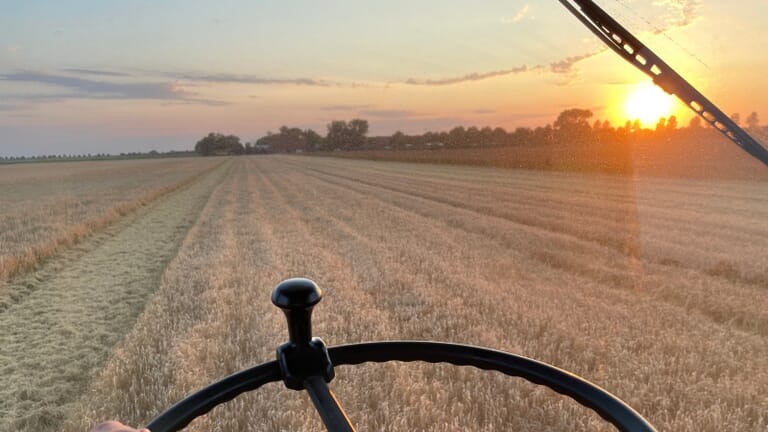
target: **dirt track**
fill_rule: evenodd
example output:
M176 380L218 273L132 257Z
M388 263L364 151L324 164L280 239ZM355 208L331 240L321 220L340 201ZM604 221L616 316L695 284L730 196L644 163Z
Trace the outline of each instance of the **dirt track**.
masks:
M60 255L32 273L11 281L9 289L17 295L8 307L0 313L0 375L3 379L0 389L0 430L58 430L72 402L82 395L93 373L105 363L112 348L130 330L151 294L159 284L163 269L176 252L188 228L193 225L211 193L226 174L226 164L159 201L126 217L106 230Z

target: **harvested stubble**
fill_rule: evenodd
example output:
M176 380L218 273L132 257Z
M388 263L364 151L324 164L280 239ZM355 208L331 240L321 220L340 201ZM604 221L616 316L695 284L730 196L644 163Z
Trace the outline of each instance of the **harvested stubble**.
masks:
M133 424L143 423L186 394L214 379L274 357L274 348L286 338L282 315L269 302L270 289L283 278L306 275L325 287L326 299L315 311L315 332L331 344L380 339L434 339L488 346L537 358L583 375L628 401L663 431L766 430L768 403L763 392L768 386L768 298L766 290L768 197L764 183L684 181L290 157L238 158L236 168L212 196L133 330L94 381L64 430L81 431L94 421L114 417ZM333 386L359 430L611 430L600 419L569 400L528 383L490 373L441 365L389 364L339 369ZM305 397L272 385L222 406L190 426L191 431L323 430Z
M187 183L196 176L220 162L208 159L175 159L53 163L19 164L0 167L0 257L0 284L9 277L33 268L43 260L64 248L71 246L130 212Z

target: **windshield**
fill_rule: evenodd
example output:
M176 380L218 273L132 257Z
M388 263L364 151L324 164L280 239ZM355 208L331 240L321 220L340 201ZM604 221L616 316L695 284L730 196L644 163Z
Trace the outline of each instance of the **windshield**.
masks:
M270 302L271 290L283 279L306 276L323 288L324 300L315 308L313 332L330 346L373 340L431 340L476 345L530 357L582 376L627 402L661 431L767 430L768 378L768 168L734 143L716 122L737 125L759 143L768 141L762 115L768 115L768 59L753 43L768 38L757 1L600 1L600 6L729 116L709 119L711 109L671 96L619 56L557 1L356 3L352 2L56 2L39 0L0 6L0 380L0 431L86 431L105 419L141 427L191 392L232 373L275 359L275 348L287 340L284 317ZM358 430L613 430L609 423L571 399L524 380L470 368L428 363L387 363L338 368L331 386ZM191 431L325 430L307 397L277 383L241 396L191 423ZM621 46L648 62L650 54Z

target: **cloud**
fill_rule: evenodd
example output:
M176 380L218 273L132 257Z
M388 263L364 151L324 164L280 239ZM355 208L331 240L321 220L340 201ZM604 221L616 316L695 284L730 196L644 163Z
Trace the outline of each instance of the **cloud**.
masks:
M126 77L131 76L130 74L118 72L107 71L87 69L61 69L62 72L78 74L87 75L103 76L116 77Z
M219 106L224 106L232 104L226 101L206 99L192 98L187 99L171 100L163 103L163 106L184 105L196 105Z
M270 85L286 85L309 86L329 87L342 85L342 83L319 79L301 77L299 78L276 78L253 75L235 74L228 74L224 73L216 74L182 74L166 73L165 75L173 76L178 79L200 82L219 83L259 84Z
M360 112L360 114L366 116L370 117L383 118L405 118L412 117L420 115L415 112L406 110L384 109L379 109L377 110L365 110Z
M461 76L435 79L420 79L410 78L404 81L403 84L429 86L443 86L467 82L478 81L503 76L513 75L535 71L547 71L559 75L569 75L574 73L574 67L577 63L595 56L605 51L608 48L602 47L595 51L576 56L572 56L553 62L546 66L540 65L532 66L524 65L508 69L485 72L473 72Z
M497 112L496 110L492 109L475 109L477 110L473 110L472 113L477 114L492 114Z
M18 105L6 104L0 104L0 111L15 111L19 109L19 107Z
M688 26L697 20L701 16L699 12L702 0L655 0L652 5L670 9L672 13L666 17L668 27L663 29L655 29L654 33L661 33L672 28Z
M521 9L516 12L514 16L508 17L503 17L501 20L502 23L509 24L518 22L530 15L529 14L531 9L530 4L525 4ZM532 15L530 19L533 19Z
M366 109L372 106L368 104L360 105L345 105L330 105L319 108L324 111L353 111Z
M165 101L165 105L201 104L212 106L226 105L230 102L201 98L189 89L205 83L222 84L233 83L246 84L313 86L328 87L335 86L356 87L355 83L347 84L333 81L310 78L268 78L252 75L220 74L200 74L144 71L136 74L104 70L77 68L66 68L56 73L21 71L6 73L0 72L0 81L36 83L58 87L44 92L4 95L5 100L15 100L45 102L59 101L69 99L128 99ZM357 105L350 108L355 110L365 108L369 105Z
M64 95L58 94L53 96L75 96L83 98L102 99L183 99L191 95L172 83L158 83L154 82L134 83L118 83L106 81L100 81L69 76L32 72L18 72L0 75L0 80L20 82L29 82L52 85L65 88L74 93L70 95Z
M64 75L35 72L17 72L13 73L0 74L0 81L26 82L50 85L63 88L70 93L55 92L18 95L11 95L12 98L30 101L45 101L69 99L112 99L161 100L185 104L201 104L213 106L227 105L222 101L197 98L195 93L187 91L184 87L172 82L116 82L105 80L98 80Z
M531 69L526 65L515 67L516 68L509 69L486 72L475 72L456 77L432 79L418 79L410 78L404 81L405 84L414 85L441 86L473 81L478 81L501 76L512 75L527 72Z
M582 61L592 57L604 51L606 49L602 48L597 51L576 56L571 56L561 60L554 62L550 63L549 68L550 71L556 74L567 74L572 72L574 65Z

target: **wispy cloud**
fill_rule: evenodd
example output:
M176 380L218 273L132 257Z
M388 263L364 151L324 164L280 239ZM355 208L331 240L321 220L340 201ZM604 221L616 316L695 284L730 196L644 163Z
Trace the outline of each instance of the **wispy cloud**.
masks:
M6 104L0 104L0 111L15 111L19 109L19 107L18 105Z
M191 95L173 83L146 82L142 83L118 83L107 81L101 81L62 75L33 72L18 72L16 73L0 74L0 80L6 81L39 83L62 87L72 92L69 96L75 96L83 98L104 99L183 99ZM62 96L60 93L55 96Z
M659 29L655 29L655 33L660 33L676 27L684 27L691 24L701 17L700 10L702 0L654 0L653 5L667 8L670 12L666 19L667 28Z
M549 68L550 71L556 74L567 74L573 72L573 68L577 63L595 56L606 50L602 48L597 51L583 54L582 55L566 57L567 58L554 62L550 63Z
M405 84L416 85L439 86L443 86L466 82L483 80L495 77L517 74L527 72L531 69L526 65L521 66L509 69L485 72L473 72L461 76L444 78L430 79L420 79L410 78L404 81Z
M368 104L356 105L345 105L342 104L338 105L330 105L319 108L324 111L354 111L366 109L372 106Z
M378 109L374 110L364 110L359 113L365 116L377 118L405 118L417 116L421 115L412 111L407 110L385 109Z
M595 56L605 51L605 48L601 48L595 51L576 56L571 56L551 63L547 65L538 65L532 66L524 65L508 69L485 72L474 72L459 76L433 79L420 79L410 78L402 82L411 85L434 86L444 86L475 81L479 81L492 78L519 74L536 71L545 71L559 75L568 75L574 73L574 66L580 62Z
M531 9L530 4L526 4L512 16L504 17L501 20L502 23L509 24L518 22L522 20L527 17L534 18L530 15Z
M185 80L197 82L220 83L254 84L273 85L286 85L326 87L343 86L346 84L340 82L327 80L304 77L292 78L278 78L244 74L229 74L225 73L209 74L193 74L187 73L183 74L175 73L164 73L164 75L170 76L180 80Z
M653 34L663 34L668 40L708 69L710 67L696 54L670 37L666 32L673 29L679 29L687 27L697 21L701 18L700 7L703 0L655 0L652 5L661 7L667 9L667 13L663 20L665 24L664 27L653 27Z
M100 76L117 77L128 77L132 75L126 73L109 71L88 69L74 69L61 69L62 72L77 74L86 75Z
M246 84L280 86L356 87L357 83L347 83L311 78L274 78L249 75L218 73L204 74L142 71L130 72L81 68L66 68L54 73L30 71L0 72L0 81L34 83L53 87L47 87L42 90L19 94L4 94L3 98L10 101L43 102L60 101L70 99L119 99L156 100L163 101L165 105L198 104L214 106L227 105L227 101L201 98L198 94L189 90L197 86L221 84ZM356 110L368 108L370 105L356 105L348 107L335 107Z
M10 96L15 99L31 101L74 99L142 99L159 100L190 104L221 105L226 102L198 98L195 93L187 91L184 87L172 82L117 82L104 79L94 79L57 74L24 71L4 74L0 74L0 81L23 82L49 85L61 88L65 93L53 91L42 93L19 94ZM100 73L106 77L102 71L88 71Z

